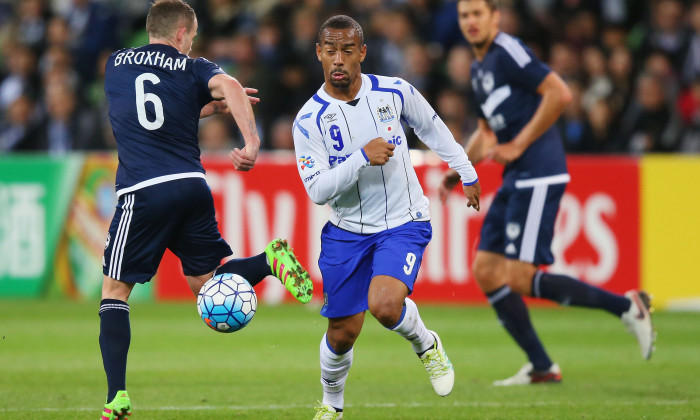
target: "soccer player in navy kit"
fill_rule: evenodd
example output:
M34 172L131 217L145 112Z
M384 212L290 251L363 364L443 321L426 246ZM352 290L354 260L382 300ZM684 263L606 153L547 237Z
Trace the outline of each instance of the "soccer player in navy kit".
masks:
M200 117L230 110L245 140L245 148L231 151L230 157L235 168L241 171L252 170L256 160L260 141L256 130L251 103L258 100L247 96L257 91L244 88L215 64L202 58L192 59L188 57L197 29L197 20L193 9L181 0L160 0L153 3L147 18L148 46L120 50L111 55L106 65L105 89L109 103L109 115L117 143L119 162L116 179L117 207L108 233L103 262L104 277L100 310L100 344L108 385L107 401L101 419L123 419L131 413L131 402L125 389L126 363L130 339L129 307L127 301L134 284L151 281L167 247L179 258L189 286L195 297L203 284L216 273L237 273L255 285L269 275L277 276L297 299L305 303L311 299L312 285L309 275L299 263L285 241L277 239L269 243L264 252L254 257L231 260L220 266L221 260L233 253L218 231L212 194L205 180L197 137L198 121Z
M460 0L457 4L460 29L473 48L476 58L471 68L473 90L480 106L477 130L471 136L466 148L474 165L488 156L504 166L503 181L484 220L478 249L472 268L476 280L496 312L501 323L527 355L529 362L513 377L495 382L495 385L518 385L561 381L561 369L551 361L530 322L529 313L520 295L532 296L551 300L561 304L603 309L621 318L626 327L637 337L643 358L648 359L653 351L654 334L650 317L648 296L644 292L630 291L623 296L613 294L570 277L541 271L537 267L553 263L553 256L550 249L559 204L569 179L562 142L553 125L571 96L566 84L542 62L519 40L498 30L500 16L497 0ZM439 190L443 203L459 179L458 174L450 170L444 178Z
M362 328L367 309L384 326L408 340L428 372L433 388L438 395L445 396L451 392L454 382L454 371L437 334L427 329L420 317L416 304L409 298L421 263L423 252L432 237L428 200L424 195L411 162L401 119L413 127L419 138L460 174L468 206L479 209L480 187L477 176L462 147L456 142L443 122L419 92L400 78L361 74L361 64L366 54L362 27L348 16L333 16L321 26L316 51L323 68L325 82L313 97L299 111L293 131L299 174L310 198L317 204L328 204L332 210L330 220L322 229L319 265L323 279L324 304L320 313L328 319L328 328L320 343L321 382L323 389L323 400L316 408L315 420L341 419L343 415L344 387L353 359L353 345Z

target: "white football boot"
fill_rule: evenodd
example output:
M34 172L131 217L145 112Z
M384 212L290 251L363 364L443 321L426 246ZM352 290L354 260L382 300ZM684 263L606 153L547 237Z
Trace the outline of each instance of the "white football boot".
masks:
M654 343L656 336L653 327L651 316L651 300L646 292L632 290L625 293L625 297L629 298L631 302L630 310L622 314L621 318L628 331L635 336L639 344L641 352L643 358L649 360L654 350Z
M423 353L420 357L420 359L429 375L431 383L436 393L441 396L447 396L452 391L454 384L454 370L451 363L444 350L439 337L434 331L427 331L434 336L435 342L432 348Z
M560 383L562 379L562 375L559 366L555 362L547 371L535 371L532 363L528 362L513 376L503 380L494 381L493 386L500 386L529 385L533 384L548 383Z

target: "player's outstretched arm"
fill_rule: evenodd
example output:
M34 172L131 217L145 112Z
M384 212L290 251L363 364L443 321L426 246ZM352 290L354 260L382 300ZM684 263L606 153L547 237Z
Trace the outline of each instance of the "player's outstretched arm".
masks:
M467 155L474 166L488 157L497 143L497 138L484 119L479 119L477 128L471 135L465 148ZM460 180L460 175L456 170L451 169L446 172L438 189L439 196L442 203L445 204L451 192ZM471 187L468 192L466 188L472 186L464 186L465 190L464 193L468 200L476 195L476 209L478 210L478 203L480 192L480 187L477 182L478 190L478 195Z
M550 72L540 84L537 89L537 93L541 95L542 99L535 113L532 118L515 137L514 139L507 143L501 144L494 149L493 159L498 162L505 165L519 158L529 146L556 122L565 106L571 102L572 98L571 92L565 82L554 72Z
M246 91L235 78L225 74L218 74L209 80L209 88L214 99L219 100L224 99L244 138L245 146L242 150L237 148L232 151L229 155L235 168L241 171L247 171L253 168L255 163L260 145L260 140L258 135L251 103Z
M462 181L467 184L472 184L478 180L478 176L463 147L455 139L453 135L442 120L419 91L401 79L397 79L393 84L402 92L402 105L401 116L414 130L419 139L432 150L453 169L458 172Z

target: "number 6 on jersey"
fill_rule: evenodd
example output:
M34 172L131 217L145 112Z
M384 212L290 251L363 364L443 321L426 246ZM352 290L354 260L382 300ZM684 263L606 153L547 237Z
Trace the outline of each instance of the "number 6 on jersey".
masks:
M148 81L155 85L159 83L160 81L159 77L152 73L144 73L135 78L136 102L137 112L139 123L148 130L155 130L161 127L164 122L164 115L162 102L158 96L152 93L145 93L144 88L144 81ZM156 118L153 122L147 119L146 108L145 106L146 102L151 102L153 105Z

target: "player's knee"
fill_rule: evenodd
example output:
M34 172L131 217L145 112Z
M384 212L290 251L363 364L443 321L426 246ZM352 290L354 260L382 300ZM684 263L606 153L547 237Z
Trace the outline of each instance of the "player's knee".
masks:
M102 299L113 299L122 301L127 302L134 284L132 283L125 283L112 278L107 276L103 276Z
M519 273L509 276L509 281L508 283L512 291L518 294L525 295L529 295L531 289L529 280Z
M531 288L532 279L537 270L536 266L532 264L516 260L509 260L505 268L506 276L508 280L508 284L513 292L523 295L529 296L531 294L532 286Z
M333 329L327 331L327 338L328 342L333 350L338 353L343 353L350 349L353 345L359 334L359 331L353 331L355 330L344 328L346 329Z
M397 324L403 308L403 300L399 301L390 298L386 298L370 303L370 313L384 326L389 328Z
M472 265L472 271L476 281L482 291L489 292L498 287L499 287L499 282L503 282L504 280L497 277L495 267L489 264L484 263L481 259L476 259Z

